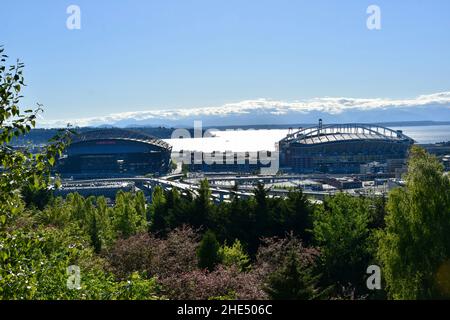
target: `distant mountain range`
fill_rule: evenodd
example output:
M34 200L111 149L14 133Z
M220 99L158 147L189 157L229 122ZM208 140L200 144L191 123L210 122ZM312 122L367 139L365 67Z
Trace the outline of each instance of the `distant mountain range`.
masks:
M290 102L264 99L248 100L215 107L163 110L156 110L119 113L96 117L77 119L51 120L42 120L41 125L45 127L62 127L69 123L80 127L91 126L141 127L153 126L174 127L192 127L195 121L201 120L204 127L225 126L234 126L287 125L295 123L304 124L316 123L320 117L326 123L383 123L425 121L450 121L450 91L420 96L409 99L384 99L380 98L372 99L350 98L319 98Z

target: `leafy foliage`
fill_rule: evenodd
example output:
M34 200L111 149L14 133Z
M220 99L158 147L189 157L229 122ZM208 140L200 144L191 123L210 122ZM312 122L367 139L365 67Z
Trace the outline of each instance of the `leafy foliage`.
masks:
M222 264L229 267L234 266L241 271L245 270L249 267L250 263L250 258L246 253L240 241L236 239L232 246L228 246L225 244L219 249L219 253L220 259Z
M411 152L406 179L406 188L397 188L390 193L387 205L386 229L379 232L379 247L378 256L382 264L389 296L395 299L417 299L446 298L450 297L450 288L447 281L448 277L447 267L450 256L450 181L448 175L444 175L442 166L435 157L429 155L422 149L414 147Z
M337 293L343 288L352 287L359 292L365 292L365 283L364 278L366 269L369 264L371 257L369 250L371 233L369 227L371 213L370 203L367 199L354 197L341 193L333 197L326 199L324 203L316 208L314 215L314 225L313 229L314 239L321 252L321 272L323 275L323 285L334 285Z
M70 140L71 130L61 130L41 152L33 153L25 148L19 149L13 148L10 144L12 139L28 133L36 124L37 114L42 111L40 104L36 110L28 109L22 111L19 104L22 97L21 92L25 85L23 73L24 64L18 61L13 65L6 66L8 56L4 54L4 50L0 45L0 164L1 168L0 175L0 229L18 212L17 201L21 191L26 190L29 199L33 200L32 194L48 188L50 183L50 169L54 164L58 156Z
M198 246L197 236L191 228L183 227L174 230L169 233L166 238L158 238L149 233L142 233L134 235L126 239L120 239L104 254L109 262L112 271L118 279L126 279L131 273L136 271L147 276L157 276L162 278L172 274L177 274L196 269L198 263L196 254L196 250Z
M279 269L270 275L265 289L271 299L282 300L309 300L315 298L317 282L317 276L313 276L313 272L308 265L303 265L300 263L298 253L294 250L290 250L284 262Z
M7 57L0 46L0 299L268 299L359 298L368 296L364 281L367 265L381 262L388 297L398 299L449 298L450 291L450 181L437 160L418 148L412 148L405 187L391 191L387 203L384 198L359 198L341 194L328 198L320 205L313 205L300 190L292 190L286 198L270 198L263 184L256 185L253 196L243 200L233 194L229 202L212 203L208 180L202 181L197 194L182 194L175 188L168 191L155 187L150 205L142 192L132 193L118 192L112 202L103 197L83 197L78 194L70 194L65 198L53 197L51 189L58 186L58 180L51 176L51 168L74 132L69 129L60 131L45 147L36 152L11 146L12 139L22 139L36 124L36 118L41 109L22 111L19 104L24 83L22 62L6 67ZM74 289L68 286L68 266L78 266L81 275L80 288Z
M204 235L198 249L199 268L203 269L207 269L211 272L220 261L220 255L219 251L220 249L220 245L217 240L215 235L212 231L208 230Z
M255 273L244 272L240 272L235 268L225 268L219 265L214 271L210 272L205 269L201 270L197 269L189 272L185 272L180 274L172 275L161 280L165 295L171 299L184 299L195 300L218 299L266 299L267 297L260 285L259 279Z

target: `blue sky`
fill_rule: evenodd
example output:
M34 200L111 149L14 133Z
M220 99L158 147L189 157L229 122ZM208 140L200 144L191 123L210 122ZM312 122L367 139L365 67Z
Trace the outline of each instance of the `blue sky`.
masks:
M97 116L118 112L181 108L211 107L244 100L262 98L289 101L319 97L382 98L403 99L450 90L450 1L385 0L316 0L312 1L291 0L157 0L102 0L44 1L2 0L2 21L0 39L10 57L19 58L26 64L26 80L29 85L25 92L24 104L32 105L38 102L45 104L45 119L66 119ZM366 9L371 3L381 7L382 30L372 32L366 28ZM67 8L71 3L81 7L81 30L66 29Z

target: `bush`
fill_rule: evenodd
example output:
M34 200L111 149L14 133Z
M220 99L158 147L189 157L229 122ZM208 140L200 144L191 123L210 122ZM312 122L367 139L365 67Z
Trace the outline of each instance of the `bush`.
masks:
M160 280L164 293L168 298L177 300L182 299L195 300L218 299L232 298L239 299L264 299L268 297L261 288L258 277L254 273L240 272L235 267L229 268L225 268L219 265L214 271L210 272L206 269L202 270L195 270L177 275L173 275Z
M263 279L266 280L269 275L279 269L279 267L283 265L285 261L285 257L292 251L296 253L299 259L304 265L315 266L320 255L320 251L314 247L310 248L304 247L301 240L297 238L291 233L284 238L275 237L262 239L262 243L258 250L256 257L256 261L253 268L256 273Z
M143 233L124 239L119 239L106 254L106 256L109 262L111 270L119 280L124 280L130 276L133 272L147 273L153 264L155 249L158 245L158 240L149 234L147 233Z
M144 279L137 272L133 272L127 281L120 282L117 286L117 299L122 300L158 300L162 299L158 295L160 291L160 287L157 282L156 278Z
M94 255L85 239L76 239L63 230L52 228L40 228L35 230L16 230L0 240L1 251L0 284L0 299L110 299L114 293L112 277L103 270L104 262ZM79 290L70 290L67 286L68 275L67 268L72 265L79 266L81 273L81 286Z
M193 230L187 227L182 227L170 232L166 239L160 239L149 233L143 233L124 239L118 240L106 254L111 270L119 280L123 280L130 276L132 273L137 272L144 275L148 278L155 276L162 278L169 276L176 275L194 270L197 266L196 248L198 247L197 236Z

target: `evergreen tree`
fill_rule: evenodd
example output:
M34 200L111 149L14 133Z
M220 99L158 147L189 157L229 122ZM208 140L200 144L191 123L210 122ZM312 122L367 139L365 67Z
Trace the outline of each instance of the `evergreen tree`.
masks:
M246 253L240 241L236 239L231 247L225 244L220 250L220 259L223 265L228 266L235 266L241 271L243 271L249 266L250 262L249 256Z
M370 228L373 229L381 229L385 228L385 219L386 213L387 197L385 196L379 196L381 197L377 197L373 198L373 205L372 203L373 210L371 210L371 219Z
M254 226L254 201L246 199L240 199L236 198L230 203L225 204L226 207L223 209L224 229L223 231L224 239L231 242L238 238L246 247L250 254L255 254L257 247L257 243L259 239Z
M116 231L117 233L126 238L138 232L146 229L146 221L143 216L136 211L133 195L130 193L126 193L122 191L119 191L116 196L116 201L114 209L114 219Z
M255 231L254 240L252 244L250 244L250 249L252 252L256 252L259 241L260 238L270 236L271 234L273 225L270 223L274 221L271 216L271 213L269 207L269 201L267 193L268 189L265 188L263 183L259 182L253 192L254 194L254 199L255 203L254 208L254 227Z
M76 193L72 193L67 196L66 201L68 205L68 206L71 210L71 216L76 220L79 222L83 222L88 220L86 220L85 199L80 194Z
M107 246L113 243L115 236L114 231L112 227L112 220L111 222L112 212L111 214L112 209L108 207L107 202L105 197L101 196L96 199L96 210L97 224L99 225L100 233L100 237L102 246Z
M213 208L211 200L211 192L207 178L201 181L200 186L198 190L198 196L194 200L194 207L191 216L190 224L195 227L199 227L204 226L209 227L209 220L212 213Z
M217 240L215 235L212 231L208 230L204 235L200 243L197 253L198 257L199 267L203 269L207 269L210 271L214 270L215 266L220 262L220 256L219 252L220 248L220 245Z
M156 186L153 192L152 197L152 202L150 212L151 210L151 220L150 231L157 233L165 233L168 226L167 223L167 211L166 200L165 195L163 190L160 186Z
M270 275L265 290L271 299L280 300L310 300L316 297L316 286L317 278L313 276L309 267L304 266L300 263L298 255L292 248L288 253L288 254L282 266L276 271Z
M342 288L356 290L358 294L361 292L366 293L367 288L365 287L364 277L366 270L372 258L370 254L370 238L371 234L368 227L370 223L370 201L342 193L340 193L334 196L326 198L325 202L321 205L317 207L314 213L314 222L313 233L314 239L321 252L321 272L323 275L323 284L327 286L334 285L336 290L341 290ZM337 291L336 294L340 294L343 292Z
M96 253L100 253L102 248L102 245L100 235L100 229L97 220L97 215L96 210L93 210L92 213L91 217L91 221L89 233L91 241L91 243Z
M141 191L140 191L136 193L134 197L134 205L137 215L139 215L141 218L142 216L141 223L145 223L143 222L147 221L147 208L145 196L143 192Z
M23 187L21 193L24 201L28 207L35 207L39 209L39 210L43 210L51 201L53 197L52 191L48 189L44 189L39 187L35 189L33 185L28 184Z
M280 210L282 215L282 222L281 226L283 232L292 231L302 239L303 243L308 244L311 242L311 235L310 231L312 228L312 207L308 199L303 193L301 189L289 192L288 197L284 201L285 206L285 210Z
M167 205L166 203L167 211L167 223L170 229L174 229L181 226L186 223L185 215L190 212L189 208L185 209L182 205L180 194L177 188L173 188L166 193Z
M265 215L267 216L268 203L267 198L267 193L268 189L266 189L263 183L259 182L258 182L253 192L254 194L255 199L256 203L256 208L257 214L261 215Z

